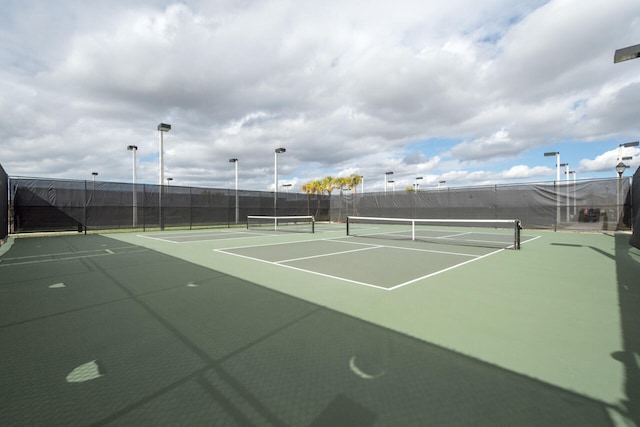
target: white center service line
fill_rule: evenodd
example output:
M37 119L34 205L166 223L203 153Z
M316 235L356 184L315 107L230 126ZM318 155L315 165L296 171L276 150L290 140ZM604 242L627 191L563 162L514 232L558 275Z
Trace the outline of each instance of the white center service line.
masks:
M316 255L289 259L279 261L275 261L274 264L279 264L301 260L318 258L336 255L364 251L378 248L382 248L385 246L372 246L364 248L349 250L337 252L333 252L325 254Z

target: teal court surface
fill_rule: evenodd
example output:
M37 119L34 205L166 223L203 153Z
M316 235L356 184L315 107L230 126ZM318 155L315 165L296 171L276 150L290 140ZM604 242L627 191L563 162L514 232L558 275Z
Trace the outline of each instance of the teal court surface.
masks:
M14 238L0 248L0 378L0 425L275 425L290 426L497 425L626 426L640 423L640 321L640 251L629 246L627 234L580 234L523 230L521 251L484 245L346 236L344 225L316 224L315 234L247 230L242 228Z

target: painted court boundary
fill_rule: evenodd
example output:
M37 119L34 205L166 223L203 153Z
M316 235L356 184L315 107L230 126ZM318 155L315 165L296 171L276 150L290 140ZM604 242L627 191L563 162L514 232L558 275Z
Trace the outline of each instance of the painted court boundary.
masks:
M226 248L213 250L216 252L277 266L337 280L387 291L392 291L408 285L437 275L501 252L506 249L499 249L483 255L477 255L461 253L413 248L406 248L394 246L369 244L356 242L351 242L345 241L346 237L336 239L322 239L316 241L324 241L345 243L357 245L366 246L365 248L327 253L277 261L272 261L231 252L232 250L261 247L265 247L295 243L311 243L317 240L313 240L300 242L285 242L269 244L251 245ZM381 249L381 248L405 251L405 250L443 254L466 257L472 258L443 269L400 283L390 287L386 287L319 272L285 264L285 263L290 262L307 259L312 259L367 250Z

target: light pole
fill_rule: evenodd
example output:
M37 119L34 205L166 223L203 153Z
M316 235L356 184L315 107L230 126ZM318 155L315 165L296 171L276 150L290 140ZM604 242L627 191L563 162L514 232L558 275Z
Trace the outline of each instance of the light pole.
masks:
M559 165L562 167L565 167L565 172L564 172L566 176L565 181L566 203L566 219L568 223L569 221L569 215L570 217L569 208L569 164L567 163L563 163Z
M615 169L618 175L617 206L617 223L620 223L621 218L620 217L620 204L621 204L620 200L621 190L622 192L621 185L622 181L621 178L624 172L628 167L628 166L621 161L616 165Z
M560 180L560 152L545 152L544 155L545 157L554 156L556 157L556 180L554 185L556 194L556 228L560 220L560 207L559 190L558 188Z
M576 177L577 173L575 170L571 170L567 173L573 175L573 211L574 219L575 221L576 209Z
M438 182L438 187L436 188L440 189L442 184L444 184L447 182L444 180L442 180Z
M285 188L287 195L289 191L289 187L293 186L291 185L293 184L284 184L282 186Z
M617 160L618 162L622 161L622 149L628 147L634 147L640 145L640 143L639 141L635 141L633 142L629 142L621 144L619 144Z
M420 177L416 177L415 180L415 191L417 192L419 189L419 185L418 181L423 179L423 178L421 175Z
M386 195L387 189L387 182L389 175L393 175L394 172L392 171L387 171L389 172L385 172L384 181L384 191Z
M274 161L274 216L277 216L277 205L278 185L278 154L285 153L286 149L281 147L276 149L275 148Z
M395 193L395 181L393 180L389 180L388 183L392 184L392 193Z
M135 145L128 145L126 149L132 152L132 167L133 171L132 174L132 186L133 198L132 202L133 208L132 217L133 215L132 226L134 229L137 225L137 200L136 177L136 154L138 147Z
M238 224L239 222L239 209L238 188L238 160L237 158L233 158L228 160L230 161L228 162L236 164L235 165L235 223Z
M95 190L95 186L96 176L98 176L98 172L92 172L93 189L94 192Z
M171 130L171 125L169 124L161 123L156 127L159 132L159 226L160 230L164 229L162 218L162 197L164 177L163 149L163 133Z
M173 181L173 178L171 177L169 177L165 180L167 180L167 186L170 186L171 181Z

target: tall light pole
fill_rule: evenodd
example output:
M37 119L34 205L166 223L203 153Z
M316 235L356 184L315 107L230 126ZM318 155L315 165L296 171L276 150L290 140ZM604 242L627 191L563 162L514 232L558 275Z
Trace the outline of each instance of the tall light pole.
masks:
M559 190L558 186L560 185L560 152L545 152L544 155L545 157L556 156L556 180L554 185L556 193L556 228L560 220L560 207Z
M622 149L628 147L634 147L640 145L640 143L639 141L635 141L633 142L629 142L621 144L619 144L617 160L618 162L622 161Z
M238 160L237 158L233 158L228 160L230 161L228 162L236 164L235 165L235 223L238 224L239 222L239 209L238 188Z
M167 186L170 186L171 181L173 181L173 178L171 177L169 177L165 180L167 180Z
M289 191L289 188L293 185L291 184L283 184L283 187L285 188L287 195Z
M394 172L392 171L387 171L389 172L385 172L384 181L384 191L386 195L387 189L387 182L389 175L393 175Z
M569 170L567 174L568 175L573 175L573 211L574 219L575 221L576 209L576 176L577 174L575 170Z
M133 208L132 217L133 215L132 226L134 229L137 225L137 200L136 177L136 154L138 147L135 145L128 145L126 149L132 152L132 186L133 198L132 202Z
M275 148L274 161L274 216L277 216L277 205L278 185L278 154L285 153L286 149L281 147L276 149Z
M93 189L94 192L95 190L95 186L96 176L98 176L98 172L92 172Z
M392 193L395 193L395 181L393 180L389 180L388 183L392 184Z
M568 223L570 215L569 210L569 164L567 163L563 163L559 165L562 167L565 167L565 176L566 174L565 181L566 203L566 219Z
M622 182L621 178L624 171L629 167L621 161L616 165L615 169L618 175L617 196L617 223L619 223L621 219L620 216L620 203L621 205L620 197L622 190L621 188Z
M164 181L164 174L163 151L163 133L171 130L171 125L169 124L161 123L156 127L159 132L159 226L160 230L164 229L162 218L162 196Z
M419 189L419 185L418 181L423 179L423 178L421 175L420 177L416 177L415 180L415 191L417 192Z
M445 184L447 182L444 180L442 180L438 182L438 184L437 188L439 189L441 188L441 184Z

